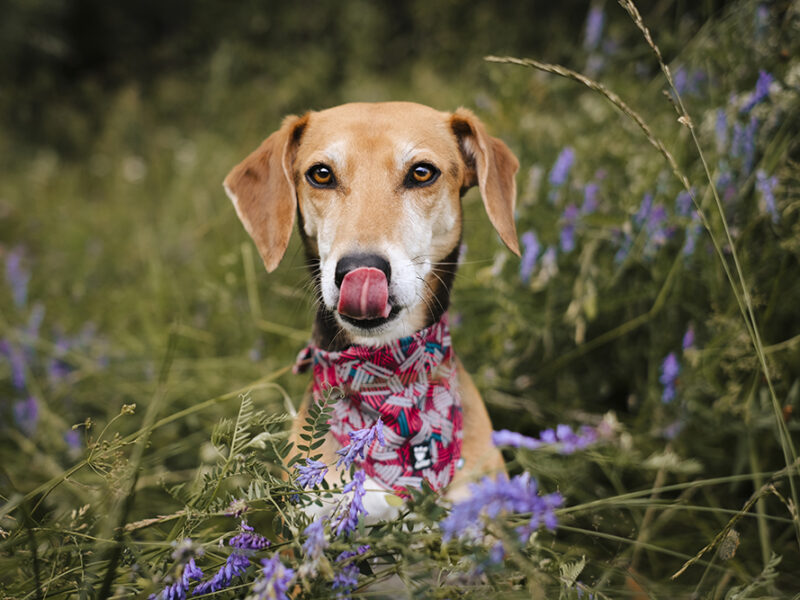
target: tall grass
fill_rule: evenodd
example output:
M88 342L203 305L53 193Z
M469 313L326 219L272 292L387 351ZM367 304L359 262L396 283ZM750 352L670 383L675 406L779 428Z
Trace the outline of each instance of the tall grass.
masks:
M289 371L310 327L313 304L297 239L277 273L266 275L219 187L225 172L275 127L294 94L307 95L308 81L287 78L272 95L259 84L231 83L232 48L220 47L203 81L164 77L146 93L132 86L109 97L101 133L87 140L76 161L43 146L14 160L0 183L0 252L6 275L0 290L0 390L4 395L0 442L0 592L13 598L220 595L235 597L359 597L726 598L797 597L800 530L796 484L800 356L797 134L800 117L800 9L794 4L737 2L699 28L680 20L649 30L634 3L622 0L619 6L589 6L581 43L565 45L563 66L532 58L490 57L481 76L440 81L421 63L409 89L387 76L331 92L330 100L406 98L445 108L469 105L515 150L522 164L517 222L524 248L521 262L508 254L490 228L475 190L465 197L465 249L450 310L455 348L482 390L508 461L510 481L478 483L468 503L447 507L428 489L413 493L396 522L344 527L341 520L357 508L358 487L344 468L342 485L301 488L297 464L286 468L287 430L308 380ZM307 425L302 457L314 459L328 409L318 409ZM310 521L301 506L326 499L339 507L328 521ZM503 509L487 519L486 506ZM481 535L461 531L470 522Z

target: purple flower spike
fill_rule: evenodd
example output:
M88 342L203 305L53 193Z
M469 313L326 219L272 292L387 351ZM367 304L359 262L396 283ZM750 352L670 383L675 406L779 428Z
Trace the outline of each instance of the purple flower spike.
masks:
M695 334L693 327L690 325L687 329L683 337L682 344L682 349L685 351L690 348L694 346Z
M307 526L303 532L308 537L302 546L303 551L307 559L314 561L318 561L322 556L329 543L324 532L325 525L327 517L320 517Z
M575 235L576 223L578 215L578 208L573 204L569 204L566 208L562 216L565 224L560 233L560 247L563 252L571 252L575 247Z
M328 471L328 467L322 462L313 460L306 458L306 467L295 463L295 467L299 473L296 479L297 485L304 489L311 489L318 485L323 481L325 476Z
M528 437L521 434L504 429L492 432L492 443L496 446L508 446L520 448L536 449L542 446L542 442L534 438Z
M383 434L383 424L380 416L372 427L349 432L350 443L336 452L342 457L337 462L336 467L338 468L342 465L348 469L358 456L363 460L365 457L365 451L369 449L373 441L377 438L380 445L385 447L386 443Z
M566 182L575 159L575 153L573 148L569 147L565 147L558 156L554 165L549 175L549 181L551 185L556 188L560 187Z
M0 354L4 354L8 359L11 369L11 381L14 388L21 391L25 389L26 385L26 359L24 353L20 351L13 345L4 340L0 340Z
M759 75L754 92L751 95L747 102L742 108L740 112L743 114L747 114L756 106L768 98L770 91L770 84L774 81L774 77L769 73L763 70L759 70Z
M349 600L353 590L358 586L358 580L359 570L355 561L351 561L341 567L339 571L335 574L331 588L337 591L337 599L342 600ZM363 554L369 549L368 545L361 546L355 551L345 551L339 554L334 562L340 563L359 555Z
M184 566L181 578L178 582L167 586L158 594L153 594L148 598L151 600L186 600L188 589L192 580L200 580L203 576L203 572L199 569L195 563L194 558L190 558L187 564Z
M697 240L702 230L702 226L699 220L698 214L694 212L691 224L686 229L684 246L682 252L684 256L689 256L694 253Z
M605 19L605 15L601 5L596 4L591 7L587 17L586 25L585 29L583 46L585 50L590 51L596 50L601 39Z
M366 493L364 486L366 475L363 470L358 470L354 475L353 480L346 485L343 490L346 493L353 492L353 497L345 512L342 516L336 528L336 535L339 536L352 532L357 528L360 516L368 514L363 504L363 498Z
M716 113L715 132L718 152L723 153L727 147L728 141L728 129L727 116L724 108L719 108Z
M30 273L22 264L23 260L24 250L20 247L16 247L7 254L5 267L6 277L12 292L12 296L14 303L17 308L21 308L25 306L27 299L28 284L30 279Z
M731 156L742 160L744 174L749 174L752 170L755 158L756 148L756 137L758 129L758 120L752 115L747 126L743 126L738 123L734 124L733 137L731 148Z
M692 210L693 203L692 198L694 191L693 188L691 192L683 190L677 195L675 202L676 211L678 215L685 217L689 216Z
M557 520L553 510L564 502L559 493L540 495L536 481L527 473L508 479L503 475L494 480L487 477L476 484L470 485L470 497L453 505L450 514L440 523L443 533L443 541L447 541L465 536L480 537L484 529L485 519L494 520L501 514L531 514L528 523L517 529L520 541L524 543L529 535L543 524L550 529L556 528Z
M195 596L218 591L229 587L234 577L243 575L251 563L248 557L240 553L234 552L228 556L226 562L213 577L213 578L196 586L193 592Z
M582 214L586 215L594 213L597 209L599 202L599 193L600 189L598 184L593 182L586 185L584 189L584 200L581 209Z
M570 454L578 450L583 449L596 442L599 437L597 430L588 426L582 426L579 431L574 431L569 425L557 425L556 430L550 429L543 430L538 439L505 430L496 431L491 435L494 446L508 446L533 450L548 446L552 446L563 454Z
M662 394L662 402L668 403L675 399L677 394L676 389L676 383L680 370L680 365L676 355L673 351L666 357L661 366L661 373L659 380L664 387Z
M636 226L641 226L646 222L652 209L653 199L653 195L650 193L646 193L643 199L639 209L633 218L633 221Z
M261 550L266 548L270 545L270 541L264 537L254 532L253 528L248 525L245 521L241 521L241 532L229 540L229 545L244 554L249 554L257 550Z
M765 212L771 217L773 223L778 224L780 216L777 210L775 202L775 195L774 191L778 181L776 176L767 177L765 172L760 169L756 172L756 187L762 199Z
M249 597L258 600L289 600L288 589L295 576L295 571L284 566L280 559L279 555L277 552L269 559L263 559L261 562L262 565L261 576L254 584Z
M527 231L521 237L521 241L523 245L523 252L520 264L520 277L523 283L527 283L534 271L541 248L536 234L532 231Z
M39 414L39 406L36 398L31 396L26 400L20 400L14 404L14 417L16 422L19 427L26 435L31 436L35 433L38 422Z

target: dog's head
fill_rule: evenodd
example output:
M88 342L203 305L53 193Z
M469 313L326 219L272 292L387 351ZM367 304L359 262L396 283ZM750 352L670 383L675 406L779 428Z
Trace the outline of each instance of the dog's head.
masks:
M223 185L245 227L254 240L268 271L275 270L287 247L297 211L299 228L318 281L320 301L353 342L374 344L410 334L437 319L446 308L461 237L461 196L468 187L478 184L489 219L506 245L519 255L514 219L516 158L502 141L487 134L481 121L465 108L449 114L416 104L396 102L371 104L349 104L284 120L282 127L228 174Z

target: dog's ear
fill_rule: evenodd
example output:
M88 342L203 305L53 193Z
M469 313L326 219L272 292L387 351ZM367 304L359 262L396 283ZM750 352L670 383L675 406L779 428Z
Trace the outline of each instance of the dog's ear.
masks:
M257 149L231 170L225 179L223 186L245 228L254 241L268 272L274 271L284 254L290 239L297 205L296 190L293 178L292 163L297 144L308 121L308 115L301 117L291 115L285 118L280 129L268 137Z
M519 161L502 140L488 135L482 122L468 109L460 108L450 117L450 126L458 139L461 152L467 168L465 179L466 188L478 184L489 219L503 241L511 251L520 256L514 218L516 191L515 175L519 167Z

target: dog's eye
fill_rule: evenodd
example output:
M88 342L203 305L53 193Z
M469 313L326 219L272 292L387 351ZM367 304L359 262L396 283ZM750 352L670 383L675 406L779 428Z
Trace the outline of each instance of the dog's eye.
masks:
M406 177L405 183L407 187L420 187L428 185L432 183L438 178L440 171L432 165L427 163L417 163L411 167Z
M306 179L315 187L329 188L334 186L336 182L331 168L323 164L318 164L309 169L306 174Z

